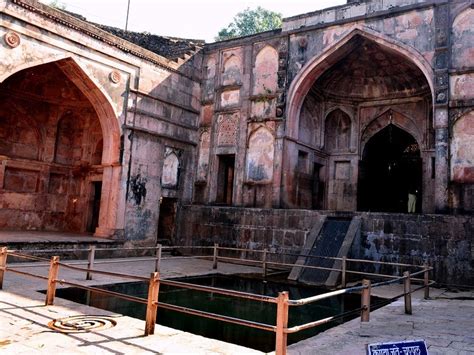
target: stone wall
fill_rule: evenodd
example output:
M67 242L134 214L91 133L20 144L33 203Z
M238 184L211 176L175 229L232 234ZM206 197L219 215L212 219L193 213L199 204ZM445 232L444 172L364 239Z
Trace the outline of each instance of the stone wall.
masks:
M417 215L368 213L354 213L362 218L361 240L354 242L351 252L352 257L381 261L420 264L427 262L435 268L432 277L438 282L450 284L469 285L474 281L473 245L474 225L474 216ZM299 251L304 244L310 228L323 214L345 216L349 214L338 214L328 211L234 208L193 206L184 206L179 210L178 227L175 243L182 245L209 245L216 243L226 246L254 249L269 248L272 252L291 251ZM398 270L367 268L366 271L393 272Z

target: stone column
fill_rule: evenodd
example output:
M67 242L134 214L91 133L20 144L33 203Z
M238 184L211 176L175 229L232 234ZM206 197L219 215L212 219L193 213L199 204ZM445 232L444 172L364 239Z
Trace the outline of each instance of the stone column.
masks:
M450 38L449 4L442 4L434 8L435 36L435 50L434 63L435 67L434 94L434 112L435 146L436 153L435 160L435 209L437 213L445 213L448 211L449 177L449 133L448 129L449 125L449 85L448 72L450 60L450 52L449 48Z
M449 145L448 122L448 108L436 107L434 112L435 118L435 136L436 134L435 147L436 152L435 161L435 208L437 213L445 213L448 209L448 195L449 173Z
M117 227L116 225L118 208L118 196L120 180L121 166L105 166L103 172L102 187L100 207L99 218L99 224L95 231L94 236L107 238L112 237Z

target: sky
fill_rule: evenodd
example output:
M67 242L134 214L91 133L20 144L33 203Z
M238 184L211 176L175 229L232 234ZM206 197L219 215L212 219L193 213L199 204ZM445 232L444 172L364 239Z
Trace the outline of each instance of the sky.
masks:
M130 9L128 29L134 31L140 32L144 31L159 35L195 39L203 39L207 42L212 42L220 29L226 27L237 13L249 7L253 9L260 6L266 9L281 13L284 18L346 3L346 0L130 0ZM126 16L128 0L58 0L59 4L65 5L68 11L79 13L84 16L90 21L121 28L125 27ZM47 4L52 0L40 0Z

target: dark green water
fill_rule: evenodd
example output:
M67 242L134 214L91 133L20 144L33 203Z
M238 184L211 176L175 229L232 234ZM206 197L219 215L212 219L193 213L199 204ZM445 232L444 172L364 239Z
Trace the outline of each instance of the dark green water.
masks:
M159 301L224 315L255 321L272 325L276 325L276 304L255 301L160 285ZM162 325L211 338L217 339L267 352L275 349L275 333L245 327L162 309L158 307L157 323ZM277 296L278 292L289 291L291 299L299 299L327 292L327 290L303 286L294 286L282 283L236 276L213 275L209 276L179 279L179 281L270 296ZM290 307L289 326L300 325L305 323L345 312L360 307L360 295L348 295L335 297L302 307ZM122 314L141 319L145 319L146 306L141 304L127 301L75 288L57 289L56 296L80 303ZM140 282L131 282L102 286L98 287L147 299L148 284ZM288 340L289 344L305 339L343 322L340 320L298 333L289 335ZM342 320L346 321L357 316L357 315Z

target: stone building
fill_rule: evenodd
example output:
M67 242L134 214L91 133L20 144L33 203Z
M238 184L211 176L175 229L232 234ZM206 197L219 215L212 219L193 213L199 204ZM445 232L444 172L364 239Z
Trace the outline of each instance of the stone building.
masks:
M284 19L282 29L212 44L132 33L89 23L81 18L48 7L34 0L0 0L1 35L0 93L0 229L90 232L97 236L122 239L136 243L152 244L163 239L189 243L220 241L235 245L301 248L314 214L344 212L363 216L362 232L368 241L373 236L379 245L395 238L408 244L407 235L428 238L403 248L388 247L392 259L414 254L442 262L439 271L448 278L454 264L459 272L471 274L459 280L472 280L472 214L474 207L474 6L473 0L420 0L348 1L348 4ZM249 216L266 218L264 232L246 228ZM406 216L408 192L417 193L416 216ZM397 232L386 223L412 225ZM218 229L217 214L230 229ZM276 229L282 230L283 236L276 239Z

